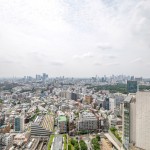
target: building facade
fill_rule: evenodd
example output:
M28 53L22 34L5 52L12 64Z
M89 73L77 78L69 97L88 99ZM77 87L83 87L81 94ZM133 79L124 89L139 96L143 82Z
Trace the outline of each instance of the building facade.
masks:
M14 120L14 131L16 132L20 132L24 131L24 116L16 116Z
M61 115L59 116L58 117L58 123L59 133L66 133L67 131L67 120L66 116L62 115Z
M130 149L130 145L134 145L135 141L135 117L136 105L136 101L135 96L131 95L129 95L124 101L123 117L123 146L125 150L129 150Z
M137 81L127 81L127 93L135 93L139 90L138 89Z
M135 119L136 123L136 147L140 149L149 150L150 150L150 92L137 92L136 97L136 121Z
M101 127L101 120L98 119L93 113L87 112L81 112L83 113L79 113L79 121L77 123L77 127L78 131L88 131L86 132L96 131L100 129Z

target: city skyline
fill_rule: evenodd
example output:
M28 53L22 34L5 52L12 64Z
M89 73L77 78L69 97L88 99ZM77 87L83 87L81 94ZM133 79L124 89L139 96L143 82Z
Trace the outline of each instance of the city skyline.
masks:
M103 0L89 1L53 0L49 1L33 0L19 1L0 0L0 7L0 64L1 72L0 77L6 77L30 75L33 76L46 72L51 76L84 77L91 77L97 75L99 76L115 74L124 74L135 75L138 77L149 77L149 73L150 62L149 58L150 54L149 47L150 49L150 41L149 43L150 35L149 31L150 21L150 2L147 0L117 1Z

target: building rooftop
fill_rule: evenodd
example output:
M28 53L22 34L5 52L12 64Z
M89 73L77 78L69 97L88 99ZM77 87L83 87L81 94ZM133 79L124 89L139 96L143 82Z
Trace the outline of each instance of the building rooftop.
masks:
M67 121L66 116L59 116L58 119L58 121L66 121L66 119Z
M131 95L130 95L126 97L124 101L125 102L129 103L131 100L133 96Z

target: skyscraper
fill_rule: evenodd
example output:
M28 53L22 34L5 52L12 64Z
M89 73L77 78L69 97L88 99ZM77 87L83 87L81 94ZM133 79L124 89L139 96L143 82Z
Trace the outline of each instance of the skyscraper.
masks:
M105 99L105 110L109 110L109 98L107 96Z
M134 150L132 149L136 148L136 150L150 150L150 112L150 91L146 91L148 92L138 92L137 91L136 96L134 96L130 94L128 96L124 101L124 106L123 123L123 146L125 150Z
M141 148L139 149L150 150L150 92L137 92L136 97L136 121L135 119L136 123L136 147Z
M123 146L125 150L129 150L131 144L133 144L134 146L135 140L135 115L136 107L135 102L136 104L135 95L128 95L128 96L124 101L123 117Z
M133 81L129 80L131 81L127 81L127 92L130 93L135 93L139 90L138 89L137 81Z

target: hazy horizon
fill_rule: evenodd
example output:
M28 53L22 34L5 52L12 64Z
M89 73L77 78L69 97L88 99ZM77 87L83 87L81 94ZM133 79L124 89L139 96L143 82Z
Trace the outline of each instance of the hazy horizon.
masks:
M51 77L59 76L78 77L91 77L96 75L101 76L106 75L106 76L119 74L132 75L139 77L149 78L150 76L150 29L150 1L146 0L132 0L128 1L124 0L123 1L111 0L74 0L11 0L0 0L0 77L11 77L16 76L21 77L26 75L35 76L37 74L47 73Z

